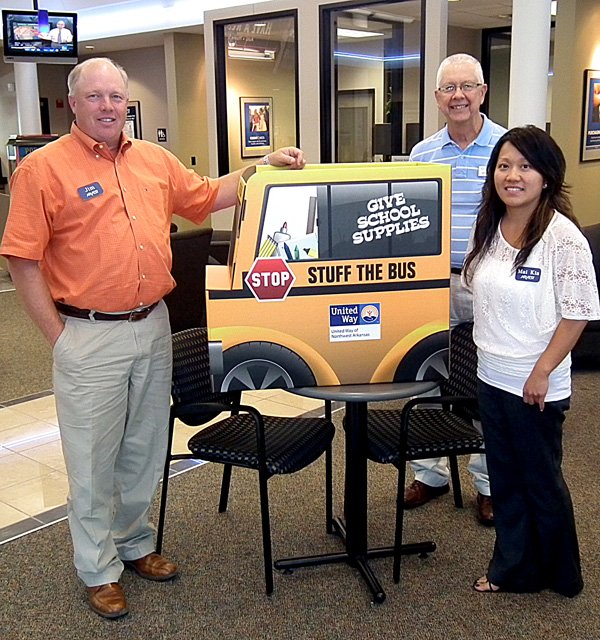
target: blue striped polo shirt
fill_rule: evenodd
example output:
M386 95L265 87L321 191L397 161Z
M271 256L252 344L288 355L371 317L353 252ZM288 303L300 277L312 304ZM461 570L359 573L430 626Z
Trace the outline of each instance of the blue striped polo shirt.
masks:
M483 118L483 126L477 138L464 150L450 138L446 127L415 145L410 154L410 161L439 163L452 165L451 266L460 269L463 263L471 230L476 218L481 199L481 193L486 175L487 164L493 148L500 137L506 132L505 128L488 119L485 115L481 114Z

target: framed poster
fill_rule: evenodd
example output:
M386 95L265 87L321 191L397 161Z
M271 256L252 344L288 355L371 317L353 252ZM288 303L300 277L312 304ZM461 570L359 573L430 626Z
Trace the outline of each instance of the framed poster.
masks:
M582 110L583 116L581 144L581 161L600 160L600 70L595 70L587 69L584 73L584 79L583 106Z
M128 137L133 138L141 139L142 135L141 130L141 122L140 101L129 101L127 107L127 112L126 119L123 131Z
M273 151L272 120L272 98L260 98L240 97L241 144L241 158L260 157Z

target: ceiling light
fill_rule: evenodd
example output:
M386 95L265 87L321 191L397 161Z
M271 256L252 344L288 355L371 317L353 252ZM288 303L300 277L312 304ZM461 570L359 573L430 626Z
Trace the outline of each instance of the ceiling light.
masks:
M338 28L337 33L338 37L356 38L379 37L384 36L384 34L380 32L376 32L360 30L342 28Z
M228 45L227 54L229 58L238 59L266 61L265 60L273 61L275 57L275 50L269 49L245 47L229 46Z

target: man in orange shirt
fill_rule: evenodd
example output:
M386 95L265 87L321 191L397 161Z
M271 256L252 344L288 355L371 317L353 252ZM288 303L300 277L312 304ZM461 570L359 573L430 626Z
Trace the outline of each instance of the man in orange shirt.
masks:
M170 224L173 212L198 223L212 212L235 204L241 170L216 179L201 177L186 168L166 149L145 141L128 139L122 132L127 112L128 86L126 71L107 58L94 58L77 65L68 76L69 104L76 118L70 133L34 152L21 163L11 178L11 206L0 253L7 258L11 275L26 310L53 347L55 397L69 484L68 515L78 576L87 585L90 608L105 618L119 618L129 611L119 579L125 564L145 579L162 581L176 577L178 566L154 552L153 530L148 520L149 506L161 474L166 451L171 371L171 334L166 306L161 299L176 285L171 277ZM290 146L265 156L263 163L299 169L305 165L302 151Z

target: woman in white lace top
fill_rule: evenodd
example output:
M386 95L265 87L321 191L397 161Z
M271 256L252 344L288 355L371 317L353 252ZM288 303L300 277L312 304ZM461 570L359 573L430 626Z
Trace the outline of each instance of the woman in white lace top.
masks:
M479 400L495 515L496 541L487 574L475 582L474 589L480 592L533 592L548 588L567 596L575 596L583 587L577 537L570 493L562 474L562 427L571 396L570 353L588 320L600 319L600 305L590 249L575 220L564 182L566 165L562 152L550 136L535 126L511 129L500 138L490 158L482 203L463 271L465 284L472 289L474 297L474 338L478 348Z

